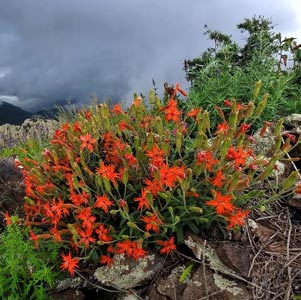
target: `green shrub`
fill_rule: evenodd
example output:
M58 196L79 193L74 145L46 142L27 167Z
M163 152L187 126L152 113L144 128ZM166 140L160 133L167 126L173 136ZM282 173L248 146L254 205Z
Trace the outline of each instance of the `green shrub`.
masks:
M58 249L57 245L49 244L46 249L42 246L38 252L35 247L33 241L28 238L27 231L24 227L17 224L17 218L13 216L9 218L13 221L6 227L4 232L0 236L0 299L15 300L34 299L43 300L48 299L47 291L55 285L56 272L54 272L54 263L58 254Z
M37 244L46 239L49 243L58 242L63 249L61 269L69 271L72 276L75 269L84 261L111 264L115 254L123 253L136 259L145 255L147 247L159 248L161 253L169 253L182 243L184 230L189 229L198 234L203 229L218 224L230 230L242 225L252 205L271 200L291 192L295 173L273 192L256 188L265 179L272 189L275 182L267 178L272 175L275 162L283 157L290 146L288 139L283 147L277 142L272 159L257 157L252 150L253 139L248 133L250 126L249 122L259 116L263 110L267 100L265 96L256 108L252 102L246 105L227 100L225 110L229 118L225 117L222 108L216 107L220 120L216 130L212 131L208 112L198 108L193 109L186 114L179 109L179 104L175 99L177 92L187 95L177 84L171 96L165 105L151 91L149 100L150 106L146 106L141 98L136 97L126 112L117 103L111 110L105 103L78 112L73 122L66 123L56 131L49 147L44 151L42 159L38 161L26 158L22 161L26 187L25 208L27 225L32 229L32 238ZM275 138L281 140L279 123Z
M215 105L221 105L224 99L235 99L240 102L246 104L250 101L254 101L257 105L264 93L260 93L256 99L253 95L253 87L256 82L261 81L262 85L262 91L269 94L269 100L263 113L254 125L254 128L262 127L263 121L275 121L285 115L293 113L301 112L300 107L299 85L297 84L296 79L298 72L296 65L298 60L297 55L299 48L297 47L294 52L294 67L291 71L287 65L293 63L290 61L283 61L283 57L288 57L287 54L294 38L288 39L282 39L281 33L275 33L273 23L268 19L261 16L250 19L246 19L241 23L237 25L237 28L248 34L245 44L239 47L230 37L217 31L207 30L205 33L214 44L214 48L210 48L197 58L190 60L185 60L184 67L188 79L191 83L190 96L187 102L188 110L192 107L196 106L200 106L207 109L212 116L212 125L215 126L218 122L218 115L213 112Z

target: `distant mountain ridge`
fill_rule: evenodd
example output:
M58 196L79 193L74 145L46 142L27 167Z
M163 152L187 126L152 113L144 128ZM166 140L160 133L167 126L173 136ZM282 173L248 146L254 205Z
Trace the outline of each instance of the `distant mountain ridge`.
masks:
M39 115L39 116L50 119L54 119L58 112L58 109L45 110L41 110L37 112L33 113L26 111L19 107L4 101L0 101L0 125L7 124L5 123L12 125L20 125L27 119L31 117Z
M6 124L7 123L13 125L21 125L24 121L25 119L30 118L33 114L33 113L28 112L17 106L16 106L4 101L0 101L0 125Z

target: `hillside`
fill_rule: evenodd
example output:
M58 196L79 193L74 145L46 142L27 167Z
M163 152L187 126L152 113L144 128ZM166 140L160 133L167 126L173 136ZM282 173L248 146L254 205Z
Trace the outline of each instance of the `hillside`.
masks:
M14 125L21 125L24 121L26 119L31 117L32 115L33 114L22 109L21 108L1 100L0 105L0 125L6 124L6 123Z

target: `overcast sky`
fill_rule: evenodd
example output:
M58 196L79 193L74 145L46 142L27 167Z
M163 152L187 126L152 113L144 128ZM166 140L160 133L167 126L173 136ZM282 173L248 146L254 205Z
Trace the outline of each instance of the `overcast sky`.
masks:
M145 92L152 88L152 78L161 92L165 81L172 83L180 82L187 88L183 66L184 59L191 59L199 55L210 45L203 33L205 23L210 28L232 35L237 42L241 42L242 36L235 26L246 18L261 15L272 19L276 26L275 31L280 32L285 36L294 36L301 42L301 6L298 0L182 0L28 0L0 0L0 99L32 111L63 102L70 98L74 101L89 101L91 95L97 95L100 100L110 98L116 101L125 101L131 99L133 92Z

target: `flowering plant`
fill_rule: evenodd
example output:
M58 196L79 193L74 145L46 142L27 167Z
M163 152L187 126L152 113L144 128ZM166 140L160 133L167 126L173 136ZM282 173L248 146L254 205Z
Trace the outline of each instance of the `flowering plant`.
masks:
M283 156L287 148L276 147L274 156L268 160L256 157L251 146L254 141L248 133L252 116L260 116L267 98L264 98L256 109L251 101L248 105L242 105L233 100L224 102L229 118L225 118L222 107L215 107L222 120L216 129L211 133L209 113L201 108L197 108L185 113L178 108L177 93L186 94L177 84L165 106L153 92L150 93L149 106L145 105L143 99L136 97L128 109L124 111L118 103L111 108L104 103L79 112L73 122L65 123L55 132L49 148L45 150L41 162L27 158L22 163L26 187L25 208L27 225L31 227L31 237L38 247L39 239L48 239L60 243L69 253L62 255L62 269L74 274L74 269L79 266L80 259L93 258L103 264L111 265L115 254L124 254L135 259L142 257L146 254L146 246L158 247L161 253L167 254L176 249L175 243L181 243L183 239L183 231L187 228L198 234L203 226L209 226L218 222L224 224L229 230L242 225L253 201L267 197L264 191L255 190L257 184L271 175L276 161ZM292 182L289 182L280 193L288 192Z

